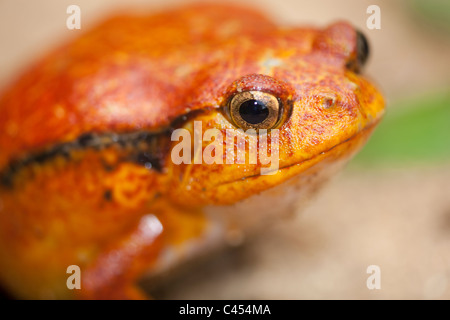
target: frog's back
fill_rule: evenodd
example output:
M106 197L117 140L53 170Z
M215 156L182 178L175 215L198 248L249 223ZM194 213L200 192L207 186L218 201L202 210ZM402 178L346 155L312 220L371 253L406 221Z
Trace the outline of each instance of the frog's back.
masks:
M234 63L229 51L238 35L249 37L263 37L275 29L274 25L262 15L251 10L238 7L211 5L197 5L152 15L124 15L111 18L79 38L47 56L30 70L0 96L0 126L5 132L0 137L0 170L13 159L55 144L74 140L85 132L131 131L137 129L160 130L178 116L190 110L203 107L201 102L211 96L205 88L201 89L203 96L198 95L200 85L209 79L208 66L228 59Z

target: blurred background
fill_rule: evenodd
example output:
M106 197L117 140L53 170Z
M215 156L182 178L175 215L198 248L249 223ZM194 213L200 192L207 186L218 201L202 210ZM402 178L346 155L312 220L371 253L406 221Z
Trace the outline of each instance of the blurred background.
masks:
M365 72L384 92L388 106L387 115L364 150L301 213L283 220L237 247L215 255L162 281L150 289L155 298L172 299L450 299L450 2L446 0L383 1L331 0L306 1L294 0L248 0L240 2L264 11L281 25L326 25L341 18L350 21L366 34L371 46L371 55ZM53 47L78 35L80 31L66 29L66 8L74 3L81 7L82 31L99 21L103 17L123 9L144 10L157 10L189 2L170 0L127 1L103 0L90 1L42 0L0 0L0 89L36 59ZM368 265L378 265L381 270L381 290L369 290L366 285ZM370 15L366 11L369 5L378 5L381 10L381 29L369 30L365 24Z

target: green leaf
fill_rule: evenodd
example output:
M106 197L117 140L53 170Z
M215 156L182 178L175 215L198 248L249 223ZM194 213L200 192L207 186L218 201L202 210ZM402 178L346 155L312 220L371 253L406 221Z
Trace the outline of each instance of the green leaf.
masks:
M446 162L450 162L450 92L423 96L417 99L398 102L394 105L388 107L387 114L380 124L367 144L351 163L355 166L366 165L401 165Z

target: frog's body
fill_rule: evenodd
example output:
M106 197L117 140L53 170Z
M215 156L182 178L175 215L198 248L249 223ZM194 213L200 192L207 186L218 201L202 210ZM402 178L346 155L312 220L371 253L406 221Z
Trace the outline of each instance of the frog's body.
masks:
M361 147L380 118L384 107L381 95L359 72L362 63L355 29L342 21L324 29L308 28L280 29L260 14L247 9L226 6L198 5L149 16L122 16L111 19L45 58L25 74L0 97L0 282L18 298L137 298L142 296L134 284L146 272L154 272L232 236L236 237L274 215L293 212L294 204L306 197L343 164ZM270 175L260 175L263 164L174 164L170 152L178 142L170 140L174 129L184 128L193 133L193 121L201 121L203 132L214 127L225 135L226 130L239 128L228 110L231 98L249 91L264 92L283 105L276 127L279 131L279 170ZM81 290L68 290L66 268L77 264L81 269ZM238 136L249 138L247 133L237 132Z

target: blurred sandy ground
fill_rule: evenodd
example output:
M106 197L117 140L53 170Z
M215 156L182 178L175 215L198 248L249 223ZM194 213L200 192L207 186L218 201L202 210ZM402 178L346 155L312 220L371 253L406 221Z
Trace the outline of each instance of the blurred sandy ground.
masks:
M287 221L279 221L274 227L247 241L243 246L217 255L169 280L166 284L154 289L156 298L218 299L227 298L247 299L352 298L362 299L403 298L415 299L430 298L450 299L450 166L442 166L367 170L348 170L335 179L302 213ZM325 25L337 19L346 19L361 29L369 39L373 51L366 71L385 92L388 102L415 94L450 87L450 41L438 33L427 32L427 26L412 19L403 1L354 1L247 0L248 4L266 11L281 24L304 24ZM54 45L77 35L77 31L66 30L67 5L78 4L82 11L82 29L86 29L102 17L123 8L140 10L144 8L159 9L188 1L124 1L0 0L0 88L34 60ZM366 7L375 3L381 7L381 30L367 30L366 25ZM368 290L366 286L366 267L378 264L381 268L381 290Z

